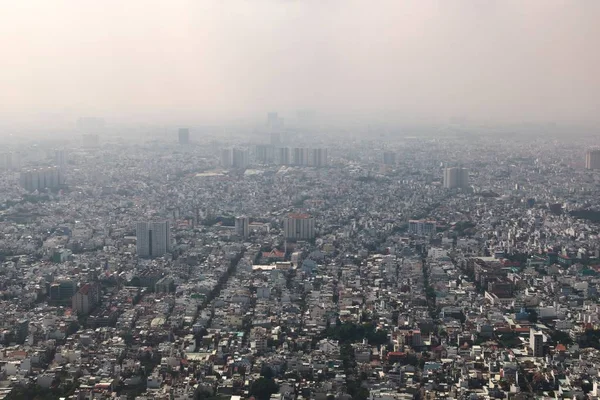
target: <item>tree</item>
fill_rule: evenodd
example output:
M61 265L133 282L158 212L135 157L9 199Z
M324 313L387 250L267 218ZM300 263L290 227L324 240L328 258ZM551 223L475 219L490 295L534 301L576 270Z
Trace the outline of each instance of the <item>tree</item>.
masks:
M252 383L250 390L250 395L255 397L259 400L269 400L272 394L278 393L279 388L273 379L268 379L263 376Z
M531 310L530 309L528 318L529 322L533 323L537 323L538 321L538 314L536 310Z

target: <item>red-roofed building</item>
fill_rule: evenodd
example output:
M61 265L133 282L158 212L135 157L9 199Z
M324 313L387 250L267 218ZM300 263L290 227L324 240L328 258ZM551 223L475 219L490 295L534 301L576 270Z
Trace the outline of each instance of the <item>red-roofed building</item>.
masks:
M100 298L100 291L98 285L94 283L87 283L82 286L72 298L72 309L76 311L78 314L87 315L92 311L99 302Z

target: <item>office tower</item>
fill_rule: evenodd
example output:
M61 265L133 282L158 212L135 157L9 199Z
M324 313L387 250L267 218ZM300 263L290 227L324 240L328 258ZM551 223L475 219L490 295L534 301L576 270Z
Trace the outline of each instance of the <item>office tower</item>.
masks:
M49 288L49 299L52 304L57 304L66 303L70 302L73 296L77 290L77 286L75 282L71 280L60 280L52 283Z
M469 184L468 169L459 167L454 167L450 168L444 168L444 179L443 183L445 188L451 189L456 188L467 188Z
M170 225L168 221L162 222L140 222L136 224L137 251L138 257L152 258L159 257L171 251L171 238Z
M232 164L234 168L236 168L243 169L248 167L250 163L249 162L249 154L248 150L242 149L233 149L232 154Z
M0 170L11 170L15 169L19 167L19 159L18 154L10 152L6 152L4 153L0 153Z
M409 220L408 232L411 234L429 236L436 233L436 221L418 220Z
M316 148L310 150L309 164L310 166L319 167L323 167L328 165L328 150L325 148Z
M588 150L586 153L586 160L585 165L586 169L600 169L600 150Z
M283 228L284 226L284 235L286 239L290 239L307 240L315 238L315 233L314 218L306 214L290 214L284 221Z
M249 217L243 216L239 216L241 217L236 217L235 222L235 231L237 235L246 238L249 236L249 224L250 222Z
M178 132L178 136L179 144L184 145L190 144L189 143L189 129L187 128L180 128Z
M255 159L257 163L264 164L269 164L273 162L275 157L275 149L270 145L266 145L260 144L262 145L256 145L255 154Z
M284 119L279 117L277 112L269 112L267 115L267 127L271 129L279 129L283 128L284 124Z
M39 190L48 188L53 189L59 188L64 182L64 178L59 168L57 167L43 167L39 168L27 169L20 172L20 183L23 188L29 191Z
M396 152L386 151L383 154L383 163L386 165L395 165L396 163Z
M67 162L67 154L66 150L62 149L57 149L59 150L55 150L55 155L54 160L56 167L57 165L62 172L66 168Z
M292 164L298 166L308 166L310 157L309 158L310 150L311 149L305 148L293 148L292 151Z
M531 328L530 333L529 347L532 351L534 357L544 357L544 351L543 347L544 343L544 337L543 333L535 330Z
M82 143L83 147L90 148L94 148L99 147L99 136L96 134L85 134L83 135L82 136Z
M276 163L280 165L289 165L291 164L290 153L290 149L286 147L282 147L277 149L276 150Z
M221 166L224 168L231 168L233 165L233 150L231 149L222 149L221 154Z

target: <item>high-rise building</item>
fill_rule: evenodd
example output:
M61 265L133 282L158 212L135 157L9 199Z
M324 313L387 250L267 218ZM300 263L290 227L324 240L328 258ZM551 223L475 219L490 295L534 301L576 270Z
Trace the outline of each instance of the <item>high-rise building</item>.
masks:
M383 154L383 163L386 165L395 165L396 163L396 153L391 151L385 151Z
M136 224L137 251L138 257L151 258L159 257L171 251L171 236L170 225L168 221L162 222L140 222Z
M586 169L600 169L600 150L588 150L586 153L586 160L585 165Z
M267 115L267 127L271 129L281 129L284 125L284 119L279 117L277 112L269 112Z
M87 283L82 286L72 298L72 309L76 311L78 314L85 315L89 314L95 307L99 303L100 299L100 291L98 285L95 283Z
M243 216L239 216L241 217L236 217L235 222L235 231L237 235L242 237L244 238L248 238L249 234L249 224L250 222L249 217Z
M63 175L58 167L43 167L39 168L27 169L20 172L20 183L23 188L29 191L39 190L48 188L53 189L59 188L64 183L64 179Z
M452 189L455 188L461 188L463 189L469 187L469 170L465 168L457 167L453 167L449 168L445 168L444 171L444 181L443 179L444 188Z
M285 238L288 239L308 240L315 238L315 223L314 218L307 214L290 214L284 221L283 225Z
M19 160L19 155L16 153L10 152L6 152L4 153L0 153L0 170L13 170L19 168L20 165Z
M221 166L224 168L231 168L233 165L233 150L231 149L222 149L221 154Z
M544 357L544 336L542 332L531 329L530 334L529 346L532 351L534 357Z
M189 129L187 128L180 128L178 132L178 138L179 144L184 145L190 144L189 143Z
M275 160L278 165L291 165L290 149L287 147L276 148L276 160Z
M246 168L250 165L249 158L249 154L248 150L244 149L233 149L232 156L232 163L234 168L237 168L242 169Z
M292 151L292 164L296 166L307 166L309 165L310 155L310 149L308 148L293 148Z
M259 144L261 145L256 145L255 154L255 159L257 163L264 164L269 164L273 162L275 157L275 149L270 145Z
M279 132L272 132L270 138L270 142L272 146L280 146L282 141L281 138L281 133Z
M420 220L409 220L408 232L411 234L418 235L429 236L436 233L436 221Z
M66 167L67 163L67 154L66 150L62 149L58 149L56 150L55 151L55 157L54 161L56 166L58 166L61 171L64 171Z
M328 165L328 150L325 148L316 148L310 150L309 164L310 166L319 167L323 167Z

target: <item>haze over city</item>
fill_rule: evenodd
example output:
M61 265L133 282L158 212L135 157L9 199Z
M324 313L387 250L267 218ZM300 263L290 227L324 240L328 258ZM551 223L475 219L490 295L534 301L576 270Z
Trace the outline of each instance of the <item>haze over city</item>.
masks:
M600 400L600 0L168 0L0 0L0 400Z
M600 56L595 38L600 37L600 3L593 0L475 1L313 0L144 1L140 0L95 2L28 0L0 3L0 46L3 52L0 64L0 115L3 127L69 127L77 117L92 115L123 123L196 123L242 119L261 122L266 111L294 112L298 109L308 109L349 119L374 116L395 123L422 121L442 124L454 118L487 123L518 123L522 122L597 125L600 100Z

